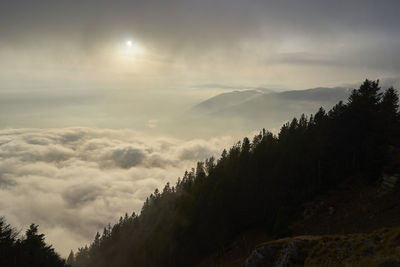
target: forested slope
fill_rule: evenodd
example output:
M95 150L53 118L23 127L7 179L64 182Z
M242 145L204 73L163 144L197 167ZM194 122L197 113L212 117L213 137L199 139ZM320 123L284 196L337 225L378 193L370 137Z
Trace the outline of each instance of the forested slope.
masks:
M272 237L290 236L289 225L302 210L302 204L319 194L333 188L356 175L363 177L365 183L377 183L384 166L387 173L398 172L398 165L386 166L391 151L399 147L400 138L398 104L398 96L394 89L380 90L379 82L366 80L358 90L354 89L346 103L340 102L327 112L321 108L315 114L308 117L304 115L282 126L278 136L263 130L250 141L247 137L229 149L223 151L219 159L210 158L197 164L196 168L186 172L174 187L168 184L161 190L157 190L149 196L142 208L140 215L132 214L121 218L119 223L105 228L101 236L99 232L90 246L79 249L75 256L71 255L68 262L74 266L188 266L196 264L203 258L226 244L240 232L256 227L262 229Z
M45 242L45 235L38 233L38 226L32 223L25 233L25 236L19 237L19 232L6 222L4 218L0 217L0 266L3 267L67 267L64 260L55 252L51 245L47 245Z

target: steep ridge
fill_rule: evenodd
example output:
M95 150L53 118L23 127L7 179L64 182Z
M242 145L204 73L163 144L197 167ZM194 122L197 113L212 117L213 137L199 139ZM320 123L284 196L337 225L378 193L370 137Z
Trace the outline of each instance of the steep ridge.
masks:
M275 240L272 236L267 236L263 229L254 229L250 231L244 232L236 237L233 242L226 246L226 251L215 254L204 260L199 266L290 266L296 265L303 266L400 266L400 186L396 184L382 196L381 189L386 182L384 177L393 177L384 174L381 180L373 185L363 183L359 176L342 184L335 189L315 197L312 201L304 203L302 211L298 214L289 227L290 231L289 237ZM366 265L369 261L374 264ZM260 241L264 237L264 242ZM397 263L392 265L388 263Z
M79 250L69 263L74 267L129 266L193 266L199 263L208 266L229 263L224 266L237 266L245 261L248 247L261 241L256 239L264 234L263 240L302 235L346 234L389 226L396 226L398 222L398 205L396 184L383 177L392 177L400 173L398 151L400 147L400 115L398 111L398 95L392 87L382 93L378 82L366 80L358 90L354 90L346 103L339 102L328 112L321 108L318 112L308 118L304 115L283 125L278 135L262 130L251 141L247 138L224 151L217 160L212 157L202 162L198 162L196 168L186 172L173 187L168 182L162 190L157 189L146 200L139 215L134 214L121 217L119 223L104 229L103 235L97 233L92 244ZM291 252L297 247L296 243L287 246L280 262L287 263ZM391 188L381 195L382 187ZM211 256L211 261L207 263L206 258Z
M393 186L383 196L381 192L382 185L386 187L386 177L394 177L384 175L381 184L374 186L358 184L344 185L337 189L317 198L313 201L304 205L304 212L291 226L293 238L289 238L260 244L247 259L243 266L264 266L267 261L267 266L291 266L295 264L307 266L400 266L400 186ZM267 256L266 252L276 247L275 254ZM264 259L257 257L257 253L264 255Z

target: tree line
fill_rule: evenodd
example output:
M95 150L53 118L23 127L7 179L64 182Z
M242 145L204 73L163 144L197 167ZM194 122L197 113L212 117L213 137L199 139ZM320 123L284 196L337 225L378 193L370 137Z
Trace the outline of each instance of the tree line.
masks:
M4 218L0 217L0 266L9 267L68 267L65 262L54 250L51 246L46 244L44 234L38 233L38 226L32 223L28 229L27 229L24 236L19 237L19 232L14 229L10 224L6 223Z
M102 234L97 233L92 243L78 250L74 255L72 251L66 262L74 267L129 266L191 266L213 251L223 248L238 233L254 227L260 227L272 236L279 237L290 235L289 224L294 217L301 212L301 204L319 194L355 177L362 177L365 183L377 183L385 166L386 171L399 172L397 164L388 169L391 153L399 147L400 137L400 119L398 109L398 95L394 88L382 90L378 81L367 80L357 89L353 90L347 101L337 103L329 112L321 108L314 114L309 116L302 115L283 125L278 134L274 134L264 129L251 140L246 137L228 150L224 150L218 159L211 157L202 162L198 162L196 167L184 173L173 187L168 182L162 190L156 189L146 200L139 214L125 215L115 225L106 227Z

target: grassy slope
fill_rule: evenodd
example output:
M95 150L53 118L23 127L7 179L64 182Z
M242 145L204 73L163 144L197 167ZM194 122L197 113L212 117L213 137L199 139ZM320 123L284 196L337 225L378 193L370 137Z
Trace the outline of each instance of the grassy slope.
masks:
M354 181L351 183L344 184L335 190L326 193L316 198L312 201L304 205L304 213L298 217L291 227L292 235L301 235L340 234L370 232L383 227L395 227L400 226L400 189L398 184L391 193L390 192L383 196L378 195L379 186L373 186Z
M257 248L267 247L276 251L273 256L264 258L257 266L269 266L277 262L281 262L286 254L286 261L289 265L320 266L400 266L400 227L384 228L365 234L360 233L356 234L332 235L308 236L300 236L272 241L260 244ZM287 248L290 243L295 244L295 256L287 256Z
M216 252L202 262L199 266L241 266L254 248L263 245L268 244L284 248L293 240L299 240L303 251L305 264L310 266L332 264L331 266L339 266L346 264L357 266L400 266L400 186L396 186L395 190L383 196L378 196L379 186L366 185L360 182L355 178L352 182L342 185L336 189L317 197L312 201L304 205L304 213L299 215L291 226L292 237L273 241L262 229L252 229L237 236L235 240L220 251ZM399 263L392 265L391 261ZM267 243L260 243L267 240Z

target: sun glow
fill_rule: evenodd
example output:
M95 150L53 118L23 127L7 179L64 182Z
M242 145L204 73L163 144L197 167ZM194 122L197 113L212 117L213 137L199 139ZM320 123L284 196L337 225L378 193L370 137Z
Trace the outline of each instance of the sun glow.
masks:
M125 60L135 60L144 55L144 48L139 42L135 40L130 39L125 41L122 45L119 45L118 51L119 57Z

